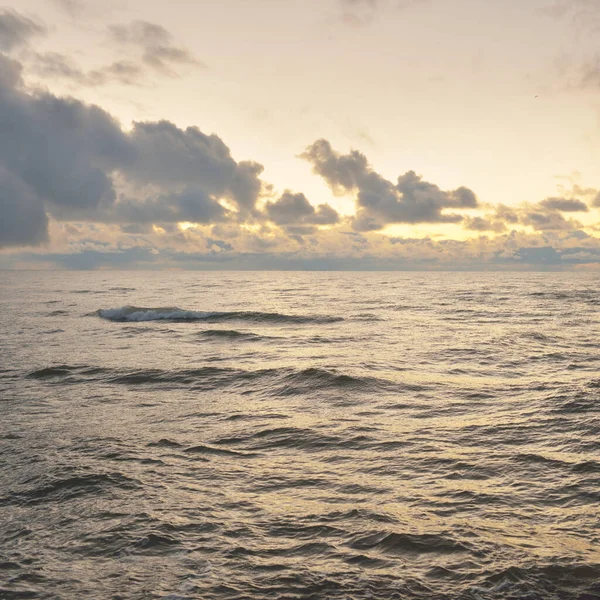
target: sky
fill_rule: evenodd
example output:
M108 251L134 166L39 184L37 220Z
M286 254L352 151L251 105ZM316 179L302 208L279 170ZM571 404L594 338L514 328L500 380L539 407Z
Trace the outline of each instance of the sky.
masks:
M600 0L218 0L21 0L0 6L0 269L248 269L591 270L600 268Z

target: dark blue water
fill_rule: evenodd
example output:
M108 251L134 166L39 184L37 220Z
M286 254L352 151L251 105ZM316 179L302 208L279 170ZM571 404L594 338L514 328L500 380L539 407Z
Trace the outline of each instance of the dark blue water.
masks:
M570 599L600 599L600 295L597 278L591 274L351 273L4 273L0 280L0 598L225 599Z

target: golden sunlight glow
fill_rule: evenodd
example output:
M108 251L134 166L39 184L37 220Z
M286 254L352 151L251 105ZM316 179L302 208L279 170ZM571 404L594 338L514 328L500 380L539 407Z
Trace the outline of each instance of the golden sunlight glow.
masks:
M197 228L199 225L197 223L187 222L180 222L177 224L180 231L185 231L191 228Z
M237 206L232 202L226 199L222 198L218 200L219 204L228 211L235 213L239 213Z
M240 225L240 229L252 233L257 233L261 231L262 226L257 224L244 223Z

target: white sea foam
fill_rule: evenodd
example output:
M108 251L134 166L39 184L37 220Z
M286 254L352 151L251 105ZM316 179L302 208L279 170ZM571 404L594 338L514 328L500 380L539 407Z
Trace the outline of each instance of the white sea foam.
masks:
M120 308L100 309L97 314L102 318L114 321L137 322L163 320L203 320L218 315L218 313L212 312L204 312L183 310L175 307L151 308L143 308L131 306L125 306Z

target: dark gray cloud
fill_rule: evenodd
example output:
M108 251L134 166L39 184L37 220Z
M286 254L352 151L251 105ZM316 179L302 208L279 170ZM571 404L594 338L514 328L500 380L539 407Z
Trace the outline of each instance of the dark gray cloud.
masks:
M289 231L298 235L306 234L308 232L312 233L315 229L307 226L316 225L333 225L340 221L339 214L327 204L321 204L315 208L302 193L294 193L287 191L275 202L267 202L265 206L265 211L269 219L274 223L280 226L287 226Z
M224 197L234 202L242 215L256 212L255 206L263 185L259 177L263 169L262 165L250 161L237 163L232 157L229 148L216 134L206 135L196 127L189 127L184 130L167 121L150 123L135 123L129 138L136 150L135 158L127 167L127 176L141 184L150 182L165 187L172 187L182 182L187 184L200 186L213 196Z
M39 206L31 215L45 228L47 222L45 210L58 213L72 214L97 210L103 205L112 203L116 197L110 174L122 161L127 162L130 152L127 140L116 121L99 108L87 106L72 99L59 99L49 94L29 95L17 87L19 81L16 77L14 63L0 55L0 73L13 72L13 78L1 77L0 83L0 165L18 184L12 185L13 189L23 191L23 204L29 207L35 199ZM0 244L23 242L31 244L30 224L22 223L20 227L16 227L11 238L0 237Z
M401 223L452 223L459 222L464 218L458 213L442 213L444 209L458 209L475 208L479 205L475 194L464 186L451 191L444 191L434 184L425 181L413 171L409 171L403 175L399 176L396 184L387 180L373 170L364 155L356 150L344 155L334 151L327 140L321 139L310 145L301 156L312 164L314 172L322 177L336 194L356 193L358 212L352 226L358 231L381 230L386 224Z
M140 150L128 170L129 175L143 183L150 180L162 184L171 185L180 181L197 182L206 181L209 174L208 184L215 187L210 191L222 194L227 184L233 177L236 165L230 154L229 148L216 134L207 135L194 126L183 130L168 121L164 120L157 122L136 122L130 135L132 142Z
M164 224L168 223L189 222L207 224L225 221L231 217L223 206L203 189L199 187L189 187L179 193L169 194L160 194L156 196L142 199L122 198L109 209L99 213L98 218L107 222L122 223L132 223L138 225Z
M207 67L204 63L196 58L185 49L174 44L173 37L164 27L146 21L136 20L127 25L114 25L109 27L109 34L114 41L121 45L130 45L139 47L142 52L142 60L148 66L165 75L172 76L176 75L175 67L184 66Z
M46 28L42 25L16 12L7 10L0 11L0 51L5 52L9 52L19 47L27 44L32 37L46 33Z
M22 85L22 71L23 71L21 63L6 56L0 53L0 93L3 93L3 91L12 89Z
M238 162L233 172L233 177L228 182L229 197L235 202L242 216L250 214L257 215L256 204L259 197L262 192L268 190L271 186L263 182L260 177L264 169L263 165L254 161L243 161Z
M0 165L0 246L37 245L48 240L48 219L42 203L36 193L27 184Z
M131 132L125 132L114 118L102 109L71 99L60 98L48 93L32 94L22 87L21 64L0 54L0 162L3 195L0 207L0 246L36 244L46 240L49 214L58 219L119 223L125 225L185 221L212 223L260 218L256 203L263 187L260 177L262 166L253 162L236 162L224 142L216 135L206 135L197 128L180 129L167 121L155 123L135 123ZM236 210L227 210L220 204L219 199L226 199ZM119 186L128 191L118 193Z
M589 210L588 206L583 201L575 199L571 199L556 197L548 198L539 203L544 208L551 210L556 210L564 212L588 212Z

